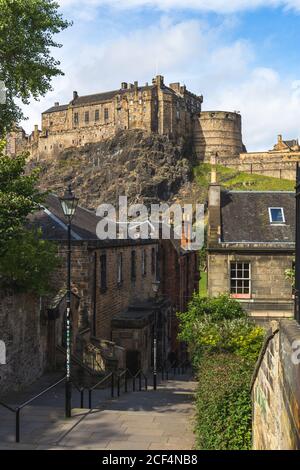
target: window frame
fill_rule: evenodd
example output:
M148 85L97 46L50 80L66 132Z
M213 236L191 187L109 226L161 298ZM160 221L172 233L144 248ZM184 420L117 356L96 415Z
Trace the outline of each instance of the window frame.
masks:
M136 250L131 250L130 268L131 276L131 281L134 282L135 282L137 277L136 268L136 261L137 255Z
M109 109L110 108L106 107L104 109L104 119L106 122L109 118Z
M237 299L250 299L252 295L252 280L251 261L238 260L236 261L230 261L229 266L230 273L229 278L229 283L230 297ZM243 265L242 266L242 277L238 277L237 273L239 264ZM242 292L237 292L238 289L237 282L241 280L242 286ZM244 276L245 267L246 263L248 265L248 269L249 273L248 277ZM244 281L247 281L249 284L248 288L248 292L245 293L244 290L245 290ZM232 268L235 264L236 277L232 277ZM235 288L235 292L232 292L233 287L232 285L232 281L235 281L236 285Z
M100 255L100 286L101 292L105 292L107 289L107 255L108 254L104 253ZM105 260L105 263L102 261Z
M95 121L99 121L100 119L100 111L99 109L95 109L95 113L94 118Z
M121 252L120 251L117 255L117 284L118 286L122 285L123 281L123 253Z
M89 113L90 115L89 111L85 111L84 114L84 120L85 124L89 123L90 122L90 118Z
M285 220L284 208L282 207L270 207L268 208L269 216L269 220L271 225L285 225L286 221ZM278 222L272 220L272 210L280 210L281 212L282 217L282 221Z

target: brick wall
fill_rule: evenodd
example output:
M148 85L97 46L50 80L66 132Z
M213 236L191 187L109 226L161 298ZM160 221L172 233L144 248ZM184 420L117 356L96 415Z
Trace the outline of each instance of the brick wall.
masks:
M269 333L254 375L252 392L253 408L253 449L258 450L300 450L300 391L299 387L300 379L300 327L295 320L281 320L280 324L273 324L273 331ZM295 345L294 341L298 341L298 346ZM298 347L298 353L294 354Z

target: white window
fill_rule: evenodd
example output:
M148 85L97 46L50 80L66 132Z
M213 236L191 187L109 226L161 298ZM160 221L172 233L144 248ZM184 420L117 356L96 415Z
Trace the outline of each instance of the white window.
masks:
M285 219L284 212L283 208L277 207L270 207L269 210L269 219L271 224L285 224Z
M120 284L123 282L123 260L122 253L120 253L118 254L117 263L117 283Z
M249 262L241 262L230 262L230 291L231 297L238 298L250 298L251 294L251 267Z

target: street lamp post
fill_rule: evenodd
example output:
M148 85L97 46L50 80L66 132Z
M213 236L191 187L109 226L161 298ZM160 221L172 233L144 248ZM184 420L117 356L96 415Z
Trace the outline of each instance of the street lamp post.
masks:
M66 417L71 417L71 411L72 407L71 403L72 399L71 365L71 222L77 208L78 200L73 193L70 184L60 200L61 205L64 215L67 219L68 235L67 262L67 286L66 309L66 377L65 400L65 413Z
M154 327L153 342L153 389L156 390L157 388L157 308L155 307ZM155 295L155 299L157 302L157 298L159 290L160 282L159 280L155 280L154 282L153 280L152 287Z

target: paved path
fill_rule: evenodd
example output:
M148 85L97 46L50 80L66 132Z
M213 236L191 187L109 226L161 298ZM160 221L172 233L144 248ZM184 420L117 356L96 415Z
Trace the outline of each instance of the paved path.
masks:
M150 386L148 391L123 393L118 399L111 400L108 396L109 390L99 390L93 400L97 408L90 410L73 409L73 417L67 421L63 416L63 388L55 392L56 396L50 396L38 405L23 410L21 429L21 444L14 444L12 414L1 410L0 439L0 449L86 449L124 450L128 449L161 450L192 449L194 445L193 424L193 396L197 383L187 376L182 376L177 380L170 380L159 385L156 393Z

